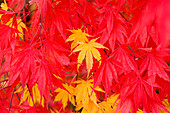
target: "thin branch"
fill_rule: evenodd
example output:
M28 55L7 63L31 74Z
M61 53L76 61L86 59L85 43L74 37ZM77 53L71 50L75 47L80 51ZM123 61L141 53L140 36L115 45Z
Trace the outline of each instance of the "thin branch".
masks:
M87 23L87 22L84 21L84 18L83 20L79 14L78 13L78 17L85 23L85 25L93 26L92 25Z
M125 18L122 13L119 12L120 15L127 21L129 20Z
M103 50L104 52L107 56L108 58L109 56L106 51L105 49Z
M135 52L129 45L128 47L129 49L135 53Z
M10 111L12 103L13 95L14 95L15 87L12 92L11 99L10 100L9 111Z
M20 103L20 99L18 93L15 93L19 101Z

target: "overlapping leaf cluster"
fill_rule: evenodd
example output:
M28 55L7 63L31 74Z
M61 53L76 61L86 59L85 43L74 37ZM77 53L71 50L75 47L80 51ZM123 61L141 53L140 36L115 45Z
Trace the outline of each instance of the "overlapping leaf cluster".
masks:
M0 94L0 112L5 113L14 112L23 113L27 112L36 113L42 112L61 113L73 112L88 113L169 113L170 111L170 45L170 12L169 8L170 4L170 0L5 0L0 2Z

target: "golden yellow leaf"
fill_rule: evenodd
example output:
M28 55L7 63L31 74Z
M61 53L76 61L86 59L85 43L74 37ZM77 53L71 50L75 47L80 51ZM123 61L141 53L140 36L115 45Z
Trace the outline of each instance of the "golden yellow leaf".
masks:
M4 3L1 3L1 9L8 11L6 10L8 10L8 6L7 5L6 0L4 0Z
M86 33L81 31L83 30L79 29L77 30L68 30L70 31L74 34L70 35L66 41L66 42L71 41L73 41L71 45L71 50L75 48L77 46L78 46L79 41L80 42L84 42L82 43L88 42L87 36L90 37L92 36Z
M117 103L118 103L117 99L119 95L118 94L116 95L115 94L111 95L109 98L108 97L106 101L102 101L102 102L97 105L99 105L101 110L105 113L115 113L117 107Z
M79 55L78 56L78 62L79 64L77 66L77 70L78 70L80 65L85 57L86 59L86 67L89 75L91 68L92 70L93 64L93 55L94 57L97 61L100 61L101 57L100 52L95 48L104 48L108 49L99 43L95 42L97 39L92 39L90 42L81 44L74 49L73 52L77 52L80 51Z
M44 99L43 97L41 101L41 97L40 92L38 88L38 84L35 84L32 88L32 97L30 94L29 90L27 86L25 86L23 94L21 100L20 104L21 104L26 101L27 101L30 106L33 106L35 104L40 104L40 102L43 107L44 107ZM15 93L23 91L23 89L21 86L19 89L15 91ZM34 104L33 102L34 100Z
M93 81L95 80L91 79L86 81L84 80L79 80L72 83L77 83L78 85L76 86L74 94L76 98L76 110L80 110L81 108L85 109L82 111L86 113L86 112L90 113L88 112L93 112L98 110L97 99L95 92L93 90ZM103 90L98 87L97 86L97 91L99 91L103 92Z
M94 102L90 100L86 108L83 108L81 113L103 113L101 109L100 110L99 106L97 106Z
M74 89L74 87L70 85L68 87L68 84L63 84L63 86L69 91L63 90L65 89L58 88L54 91L57 92L58 92L58 93L55 98L54 101L54 102L62 100L63 108L64 110L67 105L67 102L70 101L74 106L75 104L75 100L73 95Z

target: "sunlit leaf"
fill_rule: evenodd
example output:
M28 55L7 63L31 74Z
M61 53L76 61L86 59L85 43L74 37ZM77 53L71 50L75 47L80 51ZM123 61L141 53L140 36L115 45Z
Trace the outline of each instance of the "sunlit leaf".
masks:
M69 91L67 91L64 89L58 88L54 91L59 93L55 96L54 102L62 100L63 108L64 110L67 105L68 101L72 103L74 106L75 104L75 100L73 95L74 91L74 87L70 85L66 84L63 84L63 86Z
M84 43L87 42L88 42L88 40L87 35L89 37L91 36L86 33L81 31L83 30L79 29L77 30L68 30L70 31L74 34L70 35L66 41L66 42L71 41L73 41L71 45L71 50L75 48L78 44L80 42Z
M38 84L36 84L31 88L33 89L29 89L26 85L24 89L21 87L17 90L16 89L15 93L22 92L23 94L21 98L20 104L21 104L26 101L27 101L30 106L34 106L36 103L37 105L40 104L44 107L44 100L45 102L44 98L41 98L40 92L38 88Z
M76 47L73 51L74 52L80 51L79 55L78 56L78 61L79 65L78 63L77 68L78 70L81 63L82 63L84 58L86 58L86 67L89 75L91 68L92 70L93 64L93 56L98 60L96 61L100 61L101 57L100 53L99 52L96 48L99 48L108 49L99 43L95 42L97 39L93 39L91 40L87 43L80 44L80 45Z

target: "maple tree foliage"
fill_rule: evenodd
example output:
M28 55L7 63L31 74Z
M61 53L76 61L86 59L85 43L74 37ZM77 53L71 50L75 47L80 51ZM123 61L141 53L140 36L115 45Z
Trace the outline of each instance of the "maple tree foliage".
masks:
M170 33L170 0L0 0L0 94L0 112L4 113L65 113L170 113Z

